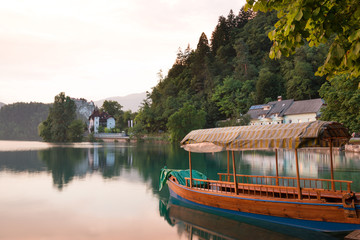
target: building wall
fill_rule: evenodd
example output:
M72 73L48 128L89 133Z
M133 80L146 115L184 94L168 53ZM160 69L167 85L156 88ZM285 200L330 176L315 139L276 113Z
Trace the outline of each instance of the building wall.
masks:
M282 119L283 118L279 118L278 117L274 118L269 119L271 118L269 118L260 120L258 119L252 119L249 124L250 125L263 125L276 124L280 124L284 123Z
M285 118L285 123L292 123L307 122L316 121L316 113L309 113L305 114L301 114L287 115L283 118Z
M99 117L95 117L94 120L94 133L98 133L98 130L100 122L100 118Z
M250 125L260 125L260 121L257 119L252 119L249 124Z
M89 133L91 133L91 128L94 127L94 120L92 119L91 118L89 122L88 129Z
M110 129L115 128L115 119L111 117L112 118L107 119L107 128Z

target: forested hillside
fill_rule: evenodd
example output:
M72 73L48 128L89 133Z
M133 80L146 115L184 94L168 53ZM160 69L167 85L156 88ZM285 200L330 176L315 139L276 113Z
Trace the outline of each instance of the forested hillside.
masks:
M318 91L326 78L313 75L323 63L328 50L327 44L311 48L305 44L297 50L293 56L279 60L271 60L268 55L272 44L268 37L268 33L272 30L277 19L275 12L264 13L260 12L255 13L241 9L236 16L231 10L227 17L220 16L210 39L203 32L195 49L191 49L189 45L184 51L179 48L175 62L165 78L160 75L159 82L148 95L136 118L138 130L150 133L168 131L172 140L179 140L185 133L178 133L179 129L185 129L185 132L200 127L214 127L219 120L239 118L246 113L251 105L265 103L271 100L275 100L280 95L285 99L303 100L320 97ZM192 119L197 115L196 121Z
M38 125L47 118L49 111L50 104L36 103L13 103L15 104L4 105L0 110L0 139L3 140L42 140L38 135Z

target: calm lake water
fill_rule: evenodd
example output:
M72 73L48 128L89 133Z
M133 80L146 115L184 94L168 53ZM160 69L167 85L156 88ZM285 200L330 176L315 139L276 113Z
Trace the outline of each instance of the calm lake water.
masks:
M98 144L88 143L57 145L38 142L0 141L0 239L342 239L344 234L328 234L287 227L252 219L238 218L201 211L190 207L169 198L169 192L167 186L160 192L158 190L160 169L165 165L169 168L188 169L188 153L176 146L168 144L142 143L136 144L116 143ZM248 151L236 154L237 173L259 175L275 175L275 152ZM323 178L330 178L329 156L326 151L311 152L307 151L300 151L300 173L302 177ZM348 153L334 153L335 179L354 180L353 189L360 192L360 155ZM217 179L217 172L226 172L227 165L226 152L215 154L192 154L193 168L202 172L210 178ZM294 152L279 151L279 175L296 176L295 164L293 160Z

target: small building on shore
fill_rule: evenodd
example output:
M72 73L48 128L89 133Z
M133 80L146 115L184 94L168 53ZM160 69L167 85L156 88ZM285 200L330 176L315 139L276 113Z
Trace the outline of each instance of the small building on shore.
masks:
M284 115L285 117L285 122L288 123L293 123L308 122L315 121L319 119L321 113L321 109L324 105L324 101L320 98L316 99L314 99L298 101L294 101L292 105L287 109Z
M284 115L287 109L292 105L294 101L293 99L287 100L282 100L282 96L279 96L277 101L273 101L266 104L260 105L255 105L251 106L248 112L247 112L251 117L250 125L259 125L276 124L280 124L285 123L285 120Z
M266 104L258 105L252 105L247 113L251 118L250 125L282 124L289 123L308 122L315 121L319 119L321 112L321 108L326 105L321 98L308 100L296 101L292 99L286 100L282 100L282 96L279 96L277 101L273 101Z
M101 126L105 128L111 129L115 128L115 118L109 114L105 112L101 112L98 110L94 110L92 114L90 115L89 120L89 125L88 127L89 133L93 132L98 134L99 128Z

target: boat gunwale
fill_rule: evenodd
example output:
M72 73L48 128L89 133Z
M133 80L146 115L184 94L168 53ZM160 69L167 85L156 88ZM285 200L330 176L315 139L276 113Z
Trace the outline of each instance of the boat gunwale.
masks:
M224 212L233 215L233 214L269 222L296 227L313 230L313 231L330 232L342 232L346 231L346 232L355 230L360 228L358 223L335 222L314 220L293 218L277 216L268 215L256 213L248 212L237 211L208 205L201 204L185 198L169 187L170 193L170 198L174 198L184 202L204 209L213 210L217 212ZM172 183L177 184L173 182L173 180Z
M285 203L294 204L311 205L332 206L338 207L341 208L346 209L343 205L342 203L325 202L314 199L308 200L310 199L285 199L281 198L263 197L258 197L254 195L249 196L249 195L238 193L240 194L233 194L235 193L228 194L220 193L222 192L202 191L201 189L193 187L191 188L177 183L170 179L168 179L168 181L185 190L191 192L195 192L197 193L211 195L221 197L231 198L244 200L257 201L269 202L276 203ZM356 209L360 209L360 205L355 205Z

